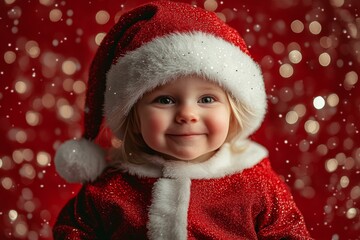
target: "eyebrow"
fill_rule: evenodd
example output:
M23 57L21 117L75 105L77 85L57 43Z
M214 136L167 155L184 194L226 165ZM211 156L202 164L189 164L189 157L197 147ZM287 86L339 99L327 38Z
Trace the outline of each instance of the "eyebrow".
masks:
M220 86L210 85L212 86L207 86L202 89L206 90L219 90L223 91L223 90Z
M207 82L209 83L205 85L207 86L201 86L199 89L203 91L208 91L213 90L226 92L223 88L215 83L211 82ZM178 87L175 85L169 89L165 89L163 88L167 85L161 85L148 92L148 94L150 94L154 93L158 91L165 91L170 90L170 91L175 90L177 89L172 89Z

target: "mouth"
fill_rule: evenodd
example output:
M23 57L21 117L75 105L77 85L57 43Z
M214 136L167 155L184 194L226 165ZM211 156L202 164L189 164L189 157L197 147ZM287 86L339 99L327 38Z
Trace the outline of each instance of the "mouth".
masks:
M168 136L175 137L189 137L196 136L205 135L202 133L181 133L177 134L167 134Z
M180 134L167 134L168 137L172 139L180 139L187 140L194 139L198 137L202 136L205 134L197 133L182 133Z

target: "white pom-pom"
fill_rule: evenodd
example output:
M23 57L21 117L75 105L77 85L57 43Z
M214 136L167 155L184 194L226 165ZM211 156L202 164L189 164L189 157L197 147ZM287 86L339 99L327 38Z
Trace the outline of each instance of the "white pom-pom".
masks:
M63 143L58 149L55 155L54 161L56 170L60 176L68 182L75 183L81 183L95 180L99 176L106 166L105 155L104 150L102 149L96 144L85 139L81 139L79 140L70 140Z

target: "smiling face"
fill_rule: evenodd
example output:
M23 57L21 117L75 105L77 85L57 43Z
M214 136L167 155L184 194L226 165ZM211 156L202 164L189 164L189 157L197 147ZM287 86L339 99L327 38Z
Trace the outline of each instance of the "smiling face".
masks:
M140 132L145 142L148 146L166 159L170 159L186 161L204 161L211 157L215 152L225 141L228 135L230 122L230 112L231 112L227 95L219 86L215 84L196 76L181 77L144 95L142 99L136 104L136 110L140 120Z

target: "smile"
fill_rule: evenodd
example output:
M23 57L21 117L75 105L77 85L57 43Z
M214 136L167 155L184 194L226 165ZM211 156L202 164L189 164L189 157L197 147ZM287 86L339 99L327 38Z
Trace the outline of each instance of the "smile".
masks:
M168 136L174 138L191 138L201 136L205 134L199 133L187 133L185 134L165 134Z

